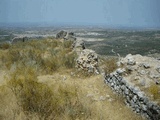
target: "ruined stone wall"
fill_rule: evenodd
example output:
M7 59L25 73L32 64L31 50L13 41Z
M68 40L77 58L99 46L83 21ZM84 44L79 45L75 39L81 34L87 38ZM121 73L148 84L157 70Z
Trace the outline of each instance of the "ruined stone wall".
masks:
M150 101L145 95L143 92L142 93L138 87L134 87L127 83L127 81L117 73L115 72L111 74L110 75L105 77L105 83L107 84L115 91L119 94L123 95L124 99L125 97L125 102L128 106L132 107L133 111L134 111L143 115L149 119L152 120L160 120L160 106L159 106L155 103Z

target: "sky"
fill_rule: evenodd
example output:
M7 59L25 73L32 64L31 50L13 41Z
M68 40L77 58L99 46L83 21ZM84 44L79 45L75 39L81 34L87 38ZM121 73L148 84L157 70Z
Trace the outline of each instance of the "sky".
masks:
M87 25L96 25L113 26L136 27L160 27L160 0L0 0L0 24L9 23L47 23L54 24Z

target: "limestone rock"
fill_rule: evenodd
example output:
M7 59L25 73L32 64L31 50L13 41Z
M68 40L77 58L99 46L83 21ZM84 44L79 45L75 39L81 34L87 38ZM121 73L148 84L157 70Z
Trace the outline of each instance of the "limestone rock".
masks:
M145 63L143 65L145 69L146 67L146 69L150 68L150 67L149 63Z
M72 48L77 51L81 51L81 50L85 49L85 44L83 40L78 40L74 41L74 43L72 44Z
M65 35L64 40L76 40L76 37L74 37L74 33L73 32L69 32L69 34L67 31L66 37Z
M127 64L130 65L135 65L136 63L136 62L131 54L127 55L129 56L126 56L127 61L128 59Z
M98 56L95 52L95 51L89 49L86 49L82 50L77 60L76 59L77 67L83 69L81 70L85 70L89 72L95 73L99 73L98 70Z

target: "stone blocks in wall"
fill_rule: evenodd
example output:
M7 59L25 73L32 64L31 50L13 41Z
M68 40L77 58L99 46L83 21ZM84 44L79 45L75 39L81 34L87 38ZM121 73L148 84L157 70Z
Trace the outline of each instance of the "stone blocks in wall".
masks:
M135 88L127 83L127 81L121 76L117 73L115 72L111 74L110 75L105 77L105 83L107 84L115 91L119 94L123 95L123 96L125 99L125 103L129 106L133 108L133 112L134 111L143 115L146 117L151 120L160 120L160 106L159 106L155 103L150 101L140 89L136 87Z

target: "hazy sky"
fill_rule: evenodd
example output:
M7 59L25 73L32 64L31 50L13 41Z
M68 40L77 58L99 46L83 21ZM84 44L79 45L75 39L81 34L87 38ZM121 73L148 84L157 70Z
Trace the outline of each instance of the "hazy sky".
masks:
M5 23L43 23L64 24L87 25L85 24L92 25L103 25L126 26L131 27L129 26L142 27L160 27L160 0L0 0L0 24Z

